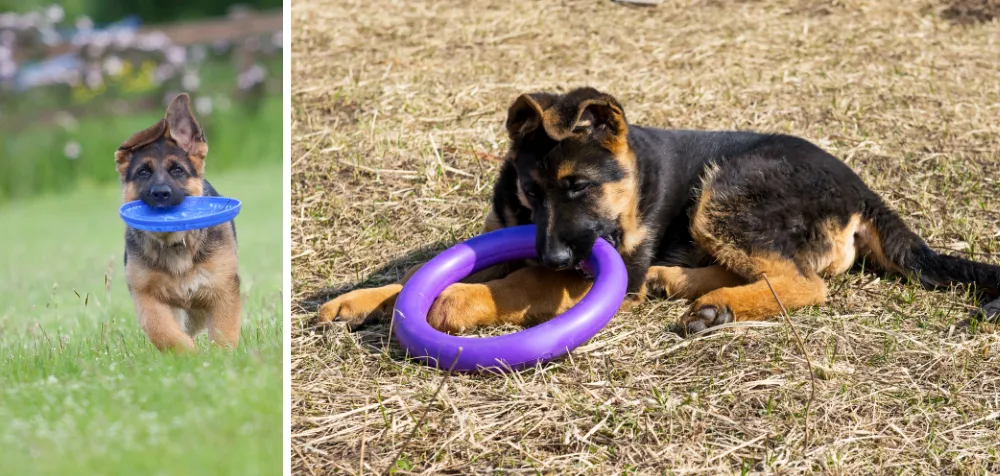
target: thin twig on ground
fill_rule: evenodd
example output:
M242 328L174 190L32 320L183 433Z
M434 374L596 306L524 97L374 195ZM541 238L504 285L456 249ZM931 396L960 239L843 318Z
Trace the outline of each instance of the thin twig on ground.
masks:
M441 381L424 410L420 417L407 437L401 444L400 449L395 458L390 461L383 474L388 476L393 468L403 455L407 446L414 437L429 413L431 407L448 381L459 358L464 348L459 347L458 351L449 368L442 377Z
M804 410L803 425L804 425L803 452L807 451L809 438L809 413L812 403L815 398L816 386L816 379L811 359L802 339L793 323L792 323L787 311L777 294L766 274L761 274L781 311L781 315L793 333L799 348L806 362L810 378L810 395L806 403Z

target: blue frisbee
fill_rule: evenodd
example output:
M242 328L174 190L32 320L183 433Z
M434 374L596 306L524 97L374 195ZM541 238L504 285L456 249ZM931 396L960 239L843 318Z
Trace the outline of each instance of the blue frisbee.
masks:
M228 222L235 218L241 210L241 202L234 198L206 196L187 197L177 206L166 208L156 208L150 207L141 201L135 201L124 204L120 209L120 216L128 226L141 230L153 232L175 232L206 228Z

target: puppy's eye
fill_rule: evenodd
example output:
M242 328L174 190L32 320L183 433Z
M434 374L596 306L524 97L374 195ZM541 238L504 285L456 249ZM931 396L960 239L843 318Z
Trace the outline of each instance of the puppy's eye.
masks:
M175 177L184 175L185 172L184 169L179 166L175 165L170 170L170 174Z
M533 199L538 197L537 191L534 187L521 185L521 189L526 198Z
M140 178L146 178L150 176L151 175L151 171L148 167L144 167L142 168L136 172L136 176Z
M572 184L569 188L569 192L574 195L578 195L588 189L593 185L591 182L586 182L580 181Z

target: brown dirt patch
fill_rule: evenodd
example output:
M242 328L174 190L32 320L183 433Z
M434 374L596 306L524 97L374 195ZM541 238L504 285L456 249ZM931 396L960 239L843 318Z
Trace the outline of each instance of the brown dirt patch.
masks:
M1000 16L1000 0L951 0L942 11L942 17L959 24L970 24L990 22Z

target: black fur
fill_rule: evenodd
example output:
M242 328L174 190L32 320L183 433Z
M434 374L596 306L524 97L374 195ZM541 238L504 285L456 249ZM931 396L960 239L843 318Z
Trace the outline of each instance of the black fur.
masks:
M851 217L859 215L874 224L892 266L929 287L971 284L987 298L1000 298L1000 267L933 252L845 163L806 140L788 135L733 131L666 130L628 125L627 144L636 157L640 217L649 234L637 248L623 255L629 271L628 292L637 292L643 284L648 268L654 264L688 267L706 266L713 260L691 237L691 216L707 172L715 167L712 202L728 217L721 238L741 249L773 253L795 261L801 271L806 265L797 256L828 251L830 242L819 238L831 221L846 227ZM511 159L504 164L494 189L493 210L503 226L538 223L538 253L549 267L558 261L543 259L552 252L550 231L572 248L574 265L586 257L597 235L619 246L622 230L598 218L586 193L570 197L567 184L557 183L550 172L567 160L588 171L588 180L598 183L615 181L622 176L610 152L593 139L553 140L546 128L541 126L522 134L533 111L515 102L506 124L512 136ZM614 123L604 112L621 106L607 96L586 87L561 97L541 93L530 95L561 120L574 117L575 105L586 98L596 98L606 103L581 116L592 122L593 135L615 133ZM526 195L531 193L530 210L518 200L518 181ZM545 226L553 212L557 221L553 226Z
M889 259L908 272L911 277L918 279L923 286L930 289L948 286L952 284L972 284L987 299L1000 299L1000 267L953 256L938 253L928 247L925 242L905 225L897 214L893 212L879 202L865 210L866 216L874 222L882 235L885 253Z

